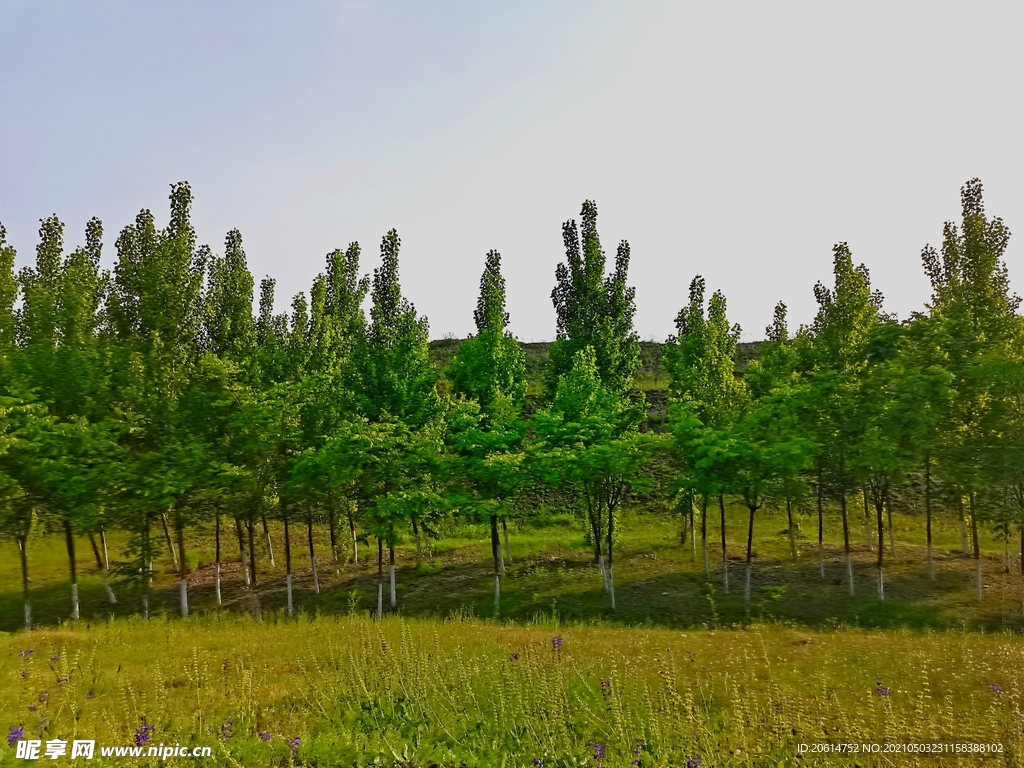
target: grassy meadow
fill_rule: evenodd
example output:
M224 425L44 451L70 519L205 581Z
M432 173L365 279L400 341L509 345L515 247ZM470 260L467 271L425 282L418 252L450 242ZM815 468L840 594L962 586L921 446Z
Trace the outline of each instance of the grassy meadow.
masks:
M72 623L63 537L42 536L29 541L36 630L23 631L18 559L13 543L4 542L0 570L0 724L39 738L96 738L99 743L132 744L143 723L152 726L152 743L210 745L217 765L547 766L708 766L941 764L918 756L877 754L867 758L798 756L797 744L815 741L999 741L1005 752L984 764L1022 765L1023 596L1019 560L989 531L983 540L983 596L977 599L973 561L963 554L956 520L940 515L935 526L936 578L928 579L921 518L895 514L898 564L887 550L886 601L876 599L874 562L860 518L855 555L856 595L848 595L838 516L826 516L826 579L819 578L815 517L803 514L794 560L783 512L757 518L750 602L743 600L745 509L729 508L730 584L726 590L717 521L709 515L709 578L704 578L700 548L680 541L681 520L632 508L624 516L615 562L617 610L612 611L580 528L569 515L549 514L510 525L513 557L504 580L500 611L494 611L488 532L481 526L448 527L439 540L426 540L422 567L410 537L398 551L398 610L376 622L376 547L362 548L359 562L333 567L326 530L314 531L322 592L314 594L305 537L292 539L297 617L284 616L283 540L278 524L271 522L274 568L264 539L259 554L261 622L252 616L253 597L241 586L233 537L223 536L223 606L214 604L212 531L191 535L190 618L178 618L177 586L169 556L159 561L150 622L139 618L139 594L115 582L118 603L108 604L87 537L78 540L83 619ZM14 750L0 741L0 764L14 764ZM979 758L950 756L941 763L970 764ZM146 763L138 758L105 758L113 764ZM113 535L111 558L127 543Z

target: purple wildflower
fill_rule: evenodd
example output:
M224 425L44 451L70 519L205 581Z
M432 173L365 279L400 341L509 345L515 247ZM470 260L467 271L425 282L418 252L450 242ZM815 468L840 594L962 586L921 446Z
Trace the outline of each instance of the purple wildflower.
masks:
M135 742L136 746L141 746L146 743L148 743L150 739L150 732L153 730L153 726L148 723L144 722L141 726L137 727L135 731Z
M989 690L994 693L998 694L1003 692L1002 687L995 683L991 683L989 686Z
M561 636L557 636L552 639L552 645L553 649L557 654L560 650L563 644L563 639Z
M233 717L229 716L223 724L221 728L223 738L226 740L231 738L233 734Z
M510 659L514 662L519 660L519 654L517 653L512 653Z
M544 762L539 758L533 758L532 765L536 768L544 768Z
M25 650L21 650L20 652L19 650L19 656L23 658L26 656L26 652Z
M605 680L601 680L601 696L607 699L611 697L611 685L610 681Z
M698 755L691 757L687 757L686 768L700 768L702 763L701 759L702 758Z
M60 658L60 656L58 655L53 655L50 660L53 662L59 662Z
M32 704L28 705L28 711L31 712L35 712L38 710L38 706L35 704Z
M260 731L258 734L259 738L265 742L269 742L271 740L271 736L268 732L264 731Z
M643 741L638 741L636 746L633 750L634 757L639 757L646 745Z
M8 746L12 746L18 741L24 738L24 727L22 726L15 727L11 726L9 732L7 739L8 742Z
M297 736L292 739L286 739L286 743L291 749L293 756L297 751L299 747L300 740L298 736Z
M604 757L605 751L604 745L596 741L591 743L594 750L593 756L596 761Z
M890 688L885 686L878 686L875 691L875 694L881 697L885 697L889 696Z

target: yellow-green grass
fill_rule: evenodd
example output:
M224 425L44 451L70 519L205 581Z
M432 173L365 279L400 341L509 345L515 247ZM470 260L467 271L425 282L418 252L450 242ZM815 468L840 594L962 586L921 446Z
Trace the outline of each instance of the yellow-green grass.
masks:
M0 728L23 727L27 738L94 739L101 745L131 745L144 722L152 725L151 744L211 745L214 765L532 766L536 758L547 768L575 766L683 766L699 755L703 766L888 765L975 765L976 758L950 758L940 763L904 753L842 759L797 758L799 744L827 740L838 743L1000 742L1003 752L985 765L1021 765L1024 641L1018 634L848 629L813 631L760 623L727 630L618 629L547 621L515 624L471 619L371 619L362 615L285 618L265 613L262 623L242 614L180 618L116 619L0 635ZM14 764L13 750L0 741L0 764ZM147 764L146 760L111 759L107 764ZM297 737L300 745L294 755L285 740Z
M709 510L708 533L710 576L704 579L699 541L695 558L690 541L680 544L681 518L632 508L621 518L615 554L617 609L613 613L579 524L566 514L542 515L538 524L513 521L510 525L513 558L503 582L500 618L528 620L540 612L570 620L680 628L730 626L764 619L813 628L833 626L1002 629L1024 627L1024 596L1019 562L1011 542L1009 563L1004 560L1006 544L984 525L981 529L983 596L977 599L973 560L963 553L955 517L942 511L935 520L935 580L929 578L924 546L924 523L920 514L894 514L899 563L886 551L886 601L876 599L875 553L867 548L861 512L851 515L851 537L854 547L855 595L848 595L840 520L834 509L826 514L825 580L818 573L816 516L799 514L798 558L792 559L784 512L758 512L755 529L751 600L743 600L746 511L739 505L728 506L730 590L725 589L716 509ZM439 541L424 541L425 562L417 569L415 545L408 531L397 552L398 611L407 616L446 616L459 611L494 617L492 569L487 526L450 526ZM327 532L322 525L314 530L322 593L314 595L304 527L292 528L296 608L311 613L346 613L351 607L367 612L376 606L376 546L362 546L359 564L343 563L335 574ZM71 612L65 544L61 535L41 535L28 542L34 613L38 624L53 625ZM118 604L108 604L88 539L77 538L83 619L94 620L140 612L138 585L114 584ZM208 526L187 531L188 559L200 567L190 575L192 612L215 612L212 531ZM0 630L13 631L22 625L20 565L13 541L0 541ZM280 524L270 521L276 564L271 569L265 539L257 538L261 605L269 611L284 605L283 539ZM254 601L241 584L234 524L226 525L222 542L224 611L249 611ZM159 556L151 604L154 613L178 613L178 582L166 551ZM115 531L110 534L111 559L119 559L128 539ZM350 546L344 533L339 531L342 559L350 560Z

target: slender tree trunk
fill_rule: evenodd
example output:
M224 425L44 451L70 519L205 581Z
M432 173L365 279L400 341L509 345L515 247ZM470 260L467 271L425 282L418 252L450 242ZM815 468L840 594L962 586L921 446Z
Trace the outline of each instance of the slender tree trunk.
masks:
M505 545L508 561L510 565L513 563L508 530L506 518L502 518L502 526L504 537Z
M358 563L358 544L355 521L353 513L353 502L349 499L346 504L347 513L353 549L353 564Z
M752 556L752 541L754 526L754 521L757 505L752 504L748 504L749 513L748 534L747 540L746 559L745 598L745 604L749 605L750 597L751 568Z
M117 601L109 582L108 569L106 558L106 550L105 535L101 528L101 537L103 544L104 555L102 558L94 536L91 530L88 534L91 547L94 553L98 568L101 572L105 591L109 603L115 604Z
M975 561L976 584L977 598L981 600L983 591L980 556L980 544L978 535L978 531L974 492L970 492L968 497L970 506L971 526L971 532L973 543L973 557Z
M320 586L314 548L314 537L312 512L307 513L307 527L308 541L315 594L320 594Z
M179 592L180 612L182 617L186 617L189 615L188 594L188 572L189 572L184 541L184 526L178 514L176 530L180 564L179 573Z
M215 588L216 602L219 607L222 603L221 576L221 517L219 513L219 508L215 512Z
M264 535L265 536L268 548L268 557L271 569L277 568L276 567L272 541L265 513L261 516Z
M848 589L851 596L854 594L854 583L848 519L846 491L844 490L840 493L842 520L843 526L845 555L848 577Z
M696 559L696 537L695 514L695 503L693 491L689 491L689 516L691 536L691 554L694 562Z
M393 544L389 542L389 566L390 588L390 606L393 611L397 606L396 581L395 552L395 548Z
M925 500L928 570L930 579L934 581L935 577L933 553L932 515L931 500L930 465L930 459L926 459L924 480L925 484L924 494Z
M152 569L151 520L147 512L144 520L144 524L142 532L142 552L140 553L142 564L142 586L143 616L147 621L150 617L149 604L150 578Z
M795 540L795 534L792 510L792 499L787 498L786 503L789 539L791 547L791 555L794 561L797 559L797 552Z
M500 555L500 543L497 525L497 516L492 514L489 517L494 575L494 586L495 612L497 613L500 607L500 579L501 573L499 561Z
M246 521L248 536L251 586L257 618L262 621L262 610L259 592L258 567L255 544L255 533L256 523L254 518Z
M709 577L709 567L707 547L707 495L702 493L701 516L701 526L703 566L705 579Z
M863 503L866 535L867 543L869 551L873 551L874 547L873 542L873 538L871 528L871 522L869 509L868 492L866 484L862 489L863 491Z
M417 566L418 568L422 567L422 547L420 534L415 515L413 515L411 521L416 544L417 556Z
M724 589L727 594L729 590L729 565L727 553L726 522L724 499L723 494L719 493L718 498L720 510L721 541L724 583Z
M383 540L378 536L378 594L377 619L382 618L383 612L383 584L384 580L383 573Z
M18 535L17 540L17 552L22 558L22 597L25 604L25 629L32 630L32 601L29 591L29 538L26 536ZM1020 541L1024 542L1024 533Z
M607 556L608 578L608 584L612 610L616 611L616 604L614 586L613 548L614 518L614 509L609 503L608 512Z
M247 558L242 529L242 525L240 520L236 515L235 519L234 517L240 555L240 561L243 579L243 584L247 589L250 585L250 573L248 565Z
M884 590L884 530L883 517L884 495L880 495L875 497L876 521L878 536L877 561L878 583L878 595L879 599L884 600L885 595Z
M340 563L336 535L336 512L333 503L333 498L332 493L328 490L328 513L329 531L332 556L332 561L336 572L336 576L340 576Z
M172 558L173 566L175 571L178 572L180 568L178 557L172 541L168 519L166 513L161 513L161 519L164 533L168 549Z
M962 542L962 550L965 555L970 554L963 504L962 495L959 488L957 491L957 507L959 519L959 525Z
M816 491L817 503L818 527L818 554L820 577L825 578L823 543L823 513L821 476L819 472L818 482Z
M63 522L65 533L65 537L70 569L72 601L72 609L71 618L76 620L80 618L79 596L78 592L76 560L74 542L71 524L69 519L65 518Z
M286 584L287 616L293 616L293 588L292 567L289 520L286 514L283 519L284 539L286 562Z

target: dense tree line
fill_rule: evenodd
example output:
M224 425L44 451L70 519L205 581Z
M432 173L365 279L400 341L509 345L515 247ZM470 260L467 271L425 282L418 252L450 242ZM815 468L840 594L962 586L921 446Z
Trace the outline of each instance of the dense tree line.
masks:
M530 513L528 498L538 488L552 488L578 513L612 608L615 604L614 554L621 508L638 489L667 499L710 577L709 535L720 538L722 578L730 586L726 498L746 507L745 590L749 598L755 524L763 509L786 510L795 555L793 509L812 509L817 515L819 564L824 577L824 515L841 515L849 590L854 589L851 543L861 513L868 546L877 551L877 595L884 599L886 559L899 557L890 519L898 499L923 510L932 578L932 521L937 509L956 510L965 552L974 556L981 593L979 525L1024 538L1024 335L1003 257L1010 233L1000 219L985 216L980 182L973 180L962 189L962 222L945 224L941 246L921 252L933 297L923 310L902 321L884 311L881 295L843 242L833 248L833 284L814 286L818 310L813 322L791 333L784 304L778 305L757 359L738 377L733 362L740 329L728 321L726 297L696 276L665 348L669 403L665 428L648 429L646 396L635 385L641 350L633 324L635 292L628 284L630 244L620 241L610 271L597 229L597 208L591 200L562 228L566 255L551 295L558 322L540 397L528 398L525 354L510 331L499 252L487 253L471 336L443 372L428 360L428 324L402 292L399 276L400 239L393 229L380 241L381 264L370 277L361 275L359 244L331 252L308 292L294 296L289 314L274 314L274 280L263 279L254 316L254 285L238 230L227 233L222 256L198 243L190 219L192 193L185 182L171 187L169 221L162 230L147 209L117 236L114 270L102 270L103 227L95 218L86 225L85 244L66 254L63 223L55 216L42 220L34 265L15 272L15 253L0 228L0 532L14 540L21 557L26 626L33 620L27 550L32 530L60 531L67 545L72 617L79 617L76 541L87 535L110 601L117 599L110 582L130 585L147 617L155 555L168 552L179 575L181 614L188 615L189 539L199 530L214 532L217 596L221 600L221 561L235 551L256 613L268 563L277 568L270 527L282 528L288 612L292 611L292 547L309 547L314 589L320 591L319 568L335 570L372 541L377 550L378 614L396 606L395 547L411 535L422 558L422 537L435 535L443 518L462 516L489 524L497 608L509 545L508 519ZM128 534L128 550L110 556L106 533L115 528ZM326 527L332 562L317 563L313 537Z

